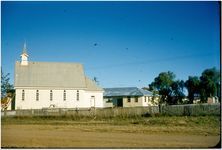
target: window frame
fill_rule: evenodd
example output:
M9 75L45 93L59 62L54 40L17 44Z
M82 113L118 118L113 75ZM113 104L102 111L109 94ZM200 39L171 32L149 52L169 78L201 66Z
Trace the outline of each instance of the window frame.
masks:
M36 90L36 101L39 101L39 90Z
M131 97L127 97L127 102L130 103L131 103Z
M50 101L53 101L53 92L54 91L50 90Z
M76 100L79 101L79 90L77 90L76 95Z
M138 103L138 97L135 97L135 103Z
M26 100L25 99L25 90L22 90L22 101Z
M63 101L66 101L66 90L64 90L63 93Z
M110 99L109 97L106 101L106 103L111 103L112 101L111 97Z

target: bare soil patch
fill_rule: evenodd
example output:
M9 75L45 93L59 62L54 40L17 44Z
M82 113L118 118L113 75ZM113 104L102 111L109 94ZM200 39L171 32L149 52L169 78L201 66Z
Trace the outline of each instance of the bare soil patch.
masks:
M183 129L183 127L175 129L174 131L171 127L171 133L169 129L162 127L149 127L142 125L121 125L99 124L88 125L86 124L74 124L62 125L64 124L53 125L35 124L37 125L29 124L3 124L2 127L1 137L1 141L2 147L6 147L35 148L33 147L42 148L108 148L173 148L202 148L213 147L219 142L220 136L219 134L190 134L193 132L184 133L178 131Z

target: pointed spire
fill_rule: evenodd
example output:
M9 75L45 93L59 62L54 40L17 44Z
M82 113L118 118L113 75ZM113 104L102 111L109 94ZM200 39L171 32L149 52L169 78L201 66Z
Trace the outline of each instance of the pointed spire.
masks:
M21 58L21 65L28 65L28 57L29 57L27 53L27 51L26 42L24 42L23 50L21 56L20 54Z
M27 54L26 41L24 43L23 50L23 54Z

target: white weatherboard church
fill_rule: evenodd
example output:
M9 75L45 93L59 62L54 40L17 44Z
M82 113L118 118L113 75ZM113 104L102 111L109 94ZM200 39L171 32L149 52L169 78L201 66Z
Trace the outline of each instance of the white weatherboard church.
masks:
M103 89L97 86L95 82L86 77L84 73L83 66L78 63L69 63L47 62L29 62L26 48L26 44L24 44L23 52L21 55L21 62L16 61L15 66L15 74L14 87L16 92L15 105L15 109L39 109L52 107L63 108L84 108L99 107L103 107Z

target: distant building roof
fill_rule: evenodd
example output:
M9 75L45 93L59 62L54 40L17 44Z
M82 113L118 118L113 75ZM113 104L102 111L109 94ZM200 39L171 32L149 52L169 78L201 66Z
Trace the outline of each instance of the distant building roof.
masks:
M76 63L69 63L47 62L29 62L28 65L23 65L22 66L20 62L16 62L15 67L15 75L14 86L17 87L45 87L66 88L80 88L92 90L103 90L99 87L92 81L86 77L85 76L82 64Z
M136 87L124 87L120 88L104 88L104 92L105 90L104 95L105 97L120 96L152 96L152 92L146 90L140 89Z

